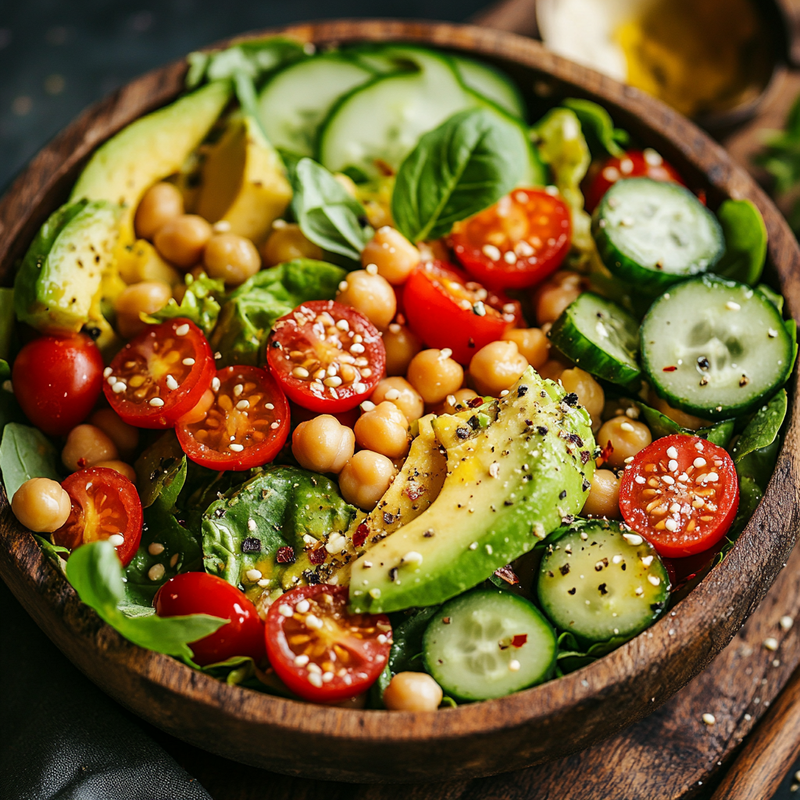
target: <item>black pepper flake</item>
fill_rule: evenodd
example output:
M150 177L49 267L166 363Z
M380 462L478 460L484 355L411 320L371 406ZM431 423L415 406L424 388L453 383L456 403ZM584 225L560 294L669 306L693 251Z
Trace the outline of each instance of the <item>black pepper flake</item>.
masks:
M585 492L589 491L591 487L591 483L584 477L582 483L582 491Z
M565 499L567 495L567 491L566 490L562 490L559 495L559 499Z
M706 386L709 382L708 378L704 375L699 382L699 386Z
M477 416L473 415L467 422L470 427L474 430L478 430L480 427L480 423Z
M543 436L545 436L548 432L548 428L545 426L538 426L537 429L537 433L538 433Z
M579 401L578 395L573 392L566 394L562 401L569 406L573 407L578 405Z
M470 430L465 427L458 427L456 430L456 434L458 438L463 439L461 440L468 438L470 435Z
M523 396L528 392L529 388L528 386L524 385L520 385L517 390L517 394L519 398Z
M388 512L383 512L383 518L385 525L390 525L394 523L396 516Z
M604 558L595 565L595 570L598 571L602 571L603 567L608 567L608 558Z
M570 589L566 592L570 595L575 595L576 591L576 587L574 587Z
M398 568L394 567L389 570L389 578L391 582L392 582L396 581L398 573Z
M598 590L601 595L605 595L608 594L607 585L606 583L603 583L598 586Z
M225 514L225 510L220 508L219 508L214 511L214 516L217 518L221 518L226 515Z
M583 465L587 464L590 459L590 455L589 451L584 450L580 452L580 458Z
M697 359L697 364L700 369L704 371L709 369L710 365L707 357L703 356L699 356Z
M257 553L261 552L261 542L258 538L252 537L247 537L242 541L241 548L242 553Z
M575 433L569 433L566 438L570 443L574 444L579 447L583 447L584 444L583 441L579 435Z
M507 500L504 501L504 506L509 507L513 505L513 501L507 499Z
M571 568L569 563L564 563L559 569L560 573L562 576L566 576L570 572L570 568Z
M270 344L270 348L271 347L275 349L281 349L282 347L281 343L277 340L273 340Z

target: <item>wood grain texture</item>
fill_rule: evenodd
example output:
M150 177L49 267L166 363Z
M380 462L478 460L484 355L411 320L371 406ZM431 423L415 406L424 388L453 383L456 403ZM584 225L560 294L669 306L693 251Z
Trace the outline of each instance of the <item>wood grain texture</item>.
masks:
M155 725L187 741L242 762L293 774L354 781L412 781L465 778L511 770L577 752L648 714L683 686L720 652L763 597L793 545L800 520L798 463L800 420L794 401L788 431L767 496L732 552L670 616L596 664L550 684L498 700L427 714L347 711L296 703L221 684L166 657L132 646L85 609L60 574L47 562L32 538L16 525L5 502L0 513L0 573L37 622L80 669L120 702ZM708 137L665 106L629 88L563 60L521 37L476 27L389 21L337 22L298 26L280 31L319 44L366 40L399 40L421 42L464 51L496 61L516 77L534 109L541 111L555 96L585 96L605 104L620 125L663 153L696 187L705 189L712 208L727 197L749 198L760 207L768 229L771 277L783 290L791 316L800 312L800 249L780 215L757 185ZM179 91L184 65L175 64L141 78L90 110L38 155L0 203L0 273L8 283L14 262L47 214L61 202L90 150L129 121L167 101ZM797 377L789 387L796 398Z

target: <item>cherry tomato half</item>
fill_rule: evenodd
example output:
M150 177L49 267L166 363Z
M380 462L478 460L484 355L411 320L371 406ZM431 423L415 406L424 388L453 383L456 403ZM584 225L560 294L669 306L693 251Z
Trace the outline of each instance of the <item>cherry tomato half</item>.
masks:
M405 314L409 326L428 346L441 349L448 348L452 350L454 360L467 365L474 354L485 345L501 338L504 331L513 326L521 319L520 305L498 292L491 292L460 270L444 262L434 261L420 264L412 273L405 284L404 295Z
M141 501L134 485L126 478L114 470L101 467L93 467L73 473L63 481L62 486L71 498L71 511L66 523L51 535L53 542L72 551L84 544L99 540L122 536L122 541L115 544L115 549L124 567L130 562L138 549L141 537L143 519Z
M710 549L727 533L735 517L739 500L738 479L733 461L725 450L699 437L676 434L658 439L638 453L623 474L620 491L620 509L627 524L650 541L660 555L670 558L682 558Z
M569 251L571 239L571 211L561 198L542 189L516 189L493 206L454 226L451 238L454 252L460 262L473 277L489 288L524 288L536 284L558 269Z
M285 443L290 427L290 416L288 402L273 377L264 369L243 365L235 365L221 369L211 381L209 407L201 414L189 414L176 425L177 438L186 455L193 461L211 469L241 471L265 464L273 460Z
M39 429L50 435L64 435L86 418L94 406L100 394L102 386L103 361L99 350L93 339L81 334L68 336L40 336L22 347L13 365L12 382L15 396L28 419Z
M187 572L176 575L159 588L153 600L153 605L159 617L185 616L193 614L206 614L230 620L214 632L190 645L195 662L201 666L217 663L238 656L249 656L258 664L265 658L264 627L252 602L237 588L219 577L203 572Z
M362 693L372 685L386 665L392 642L391 624L385 615L351 614L347 611L348 587L320 584L293 589L276 600L270 608L266 623L266 646L270 662L276 673L291 691L307 700L324 703L335 703Z
M161 429L172 427L180 417L195 407L210 384L216 370L211 348L199 328L188 319L176 318L148 328L122 348L105 371L106 381L103 388L109 403L125 423L142 428Z
M600 202L608 189L620 179L636 177L647 177L656 181L674 182L685 186L684 181L677 171L654 150L648 149L644 151L629 150L621 157L614 156L609 158L592 171L585 185L585 209L591 213Z
M370 396L378 382L384 377L386 356L380 333L364 315L352 308L333 301L312 301L302 305L275 322L267 347L268 366L290 400L309 410L331 414L351 409Z

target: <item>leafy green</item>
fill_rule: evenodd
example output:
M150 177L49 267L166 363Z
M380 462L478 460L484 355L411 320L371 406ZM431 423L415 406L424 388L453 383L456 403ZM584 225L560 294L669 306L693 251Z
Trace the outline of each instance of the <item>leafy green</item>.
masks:
M415 148L404 160L398 172L392 198L391 212L398 229L411 241L437 239L449 233L454 223L473 215L493 204L512 189L516 183L521 164L529 157L515 127L496 113L484 108L464 110L452 116L438 127L422 136Z
M65 573L66 569L66 557L62 557L70 552L68 548L53 544L50 540L38 534L34 534L34 537L37 541L45 554L59 570Z
M210 339L211 347L223 354L220 366L235 364L264 364L266 340L276 320L301 304L313 300L333 299L339 284L346 275L346 271L329 263L305 259L297 259L260 272L240 286L225 299L216 327Z
M11 288L0 288L0 360L0 364L4 365L3 371L0 375L0 380L5 380L10 376L10 372L7 362L11 353L11 342L15 323L14 300L14 290Z
M430 622L441 606L433 606L413 610L409 612L398 612L392 620L393 630L393 642L389 658L389 666L393 674L405 671L420 671L422 664L424 634Z
M771 400L754 414L734 446L732 453L735 462L740 462L752 452L770 446L777 439L788 410L787 392L782 388Z
M630 136L626 131L614 127L613 120L605 108L589 100L574 98L568 98L563 101L563 106L573 111L579 120L585 138L595 156L609 155L619 157L624 155L624 148L629 142Z
M684 428L664 414L640 401L637 401L637 405L645 422L650 430L654 439L675 434L692 435L700 436L721 447L726 447L735 432L735 420L724 420L711 426L694 430Z
M754 162L764 168L775 179L775 189L777 193L782 194L791 190L800 180L800 96L798 96L789 112L783 131L767 131L763 133L765 146L765 150L754 157Z
M212 279L203 273L198 278L187 272L185 277L186 291L179 305L172 297L165 307L144 317L144 321L151 323L157 323L179 317L191 320L208 336L214 328L220 311L220 305L217 298L223 295L225 290L224 281Z
M571 672L586 666L613 651L628 640L623 637L613 637L606 642L594 643L587 647L582 646L574 635L570 632L562 632L557 638L557 663L562 674Z
M82 601L91 608L107 623L123 636L139 646L158 652L182 658L190 663L192 654L188 644L209 635L225 624L228 620L203 614L166 618L156 616L152 607L125 602L125 586L120 562L112 545L105 540L101 540L80 546L71 554L67 564L66 576Z
M753 286L757 284L762 274L767 252L767 231L762 215L756 206L750 200L725 200L716 214L723 229L726 245L726 249L724 255L714 268L714 272L727 278Z
M265 470L209 506L203 516L202 525L204 562L206 571L224 578L233 585L239 585L248 569L257 569L267 584L258 584L267 591L278 586L284 569L305 549L305 535L317 540L332 532L345 532L357 511L341 499L336 484L324 476L289 466L274 466ZM278 550L291 547L291 553L283 550L283 562L277 560Z
M4 427L0 450L0 466L7 496L10 500L22 484L32 478L43 477L59 481L59 476L56 467L56 449L42 432L35 428L15 422L11 422Z
M304 158L299 161L291 174L293 191L292 210L304 236L324 250L355 260L359 259L360 253L372 233L362 227L359 220L365 216L364 208L333 176L328 170L310 158Z

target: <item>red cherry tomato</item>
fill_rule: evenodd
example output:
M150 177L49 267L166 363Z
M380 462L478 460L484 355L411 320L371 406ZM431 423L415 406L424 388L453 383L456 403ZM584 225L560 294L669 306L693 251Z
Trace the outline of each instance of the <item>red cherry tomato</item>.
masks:
M81 334L68 336L40 336L22 347L13 365L12 382L15 396L28 419L38 428L50 435L64 435L88 416L98 399L102 386L103 361L99 350L93 339Z
M71 498L71 511L67 522L51 535L53 542L72 551L83 544L120 535L123 540L114 547L124 567L131 561L139 546L142 530L142 508L140 498L133 484L118 472L109 468L93 467L73 473L63 481L62 486Z
M307 700L323 703L335 703L360 694L372 685L386 665L392 642L391 624L385 615L351 614L347 611L348 587L320 584L293 589L275 601L269 611L266 623L266 645L270 663L277 674L292 692Z
M161 617L184 616L194 614L206 614L227 619L230 621L214 632L190 645L195 662L201 666L217 663L238 656L249 656L258 664L265 658L264 627L253 604L240 590L219 577L203 572L187 572L176 575L161 586L154 597L153 604L157 615Z
M191 460L211 469L241 471L265 464L273 460L285 443L290 427L290 416L288 402L276 382L266 370L251 366L235 365L220 370L211 382L209 408L202 414L191 414L177 423L176 432L181 447Z
M364 315L352 308L333 301L312 301L302 305L275 322L267 347L268 366L290 400L312 411L331 414L350 410L369 397L377 384L384 377L386 356L380 333Z
M621 157L610 157L600 165L586 183L584 191L586 210L591 213L600 202L608 189L621 178L644 177L663 182L673 182L686 185L680 174L655 151L649 149L644 151L629 150Z
M451 236L454 253L465 268L475 279L492 288L525 288L540 282L559 267L569 251L571 239L571 211L561 198L542 189L516 189L493 206L454 226Z
M623 474L620 490L620 509L626 523L652 543L660 555L670 558L682 558L713 548L729 530L738 508L739 488L734 462L725 450L699 437L676 434L658 439L638 453Z
M443 262L434 261L420 264L409 277L405 285L404 298L405 314L409 327L430 347L452 350L454 360L467 365L474 354L485 345L500 339L505 331L516 324L522 317L519 303L511 300L501 293L490 291L458 269Z
M178 318L148 328L122 348L106 370L106 381L103 388L109 404L126 423L142 428L161 429L172 427L181 416L193 409L209 386L216 370L211 348L199 328L188 319Z

